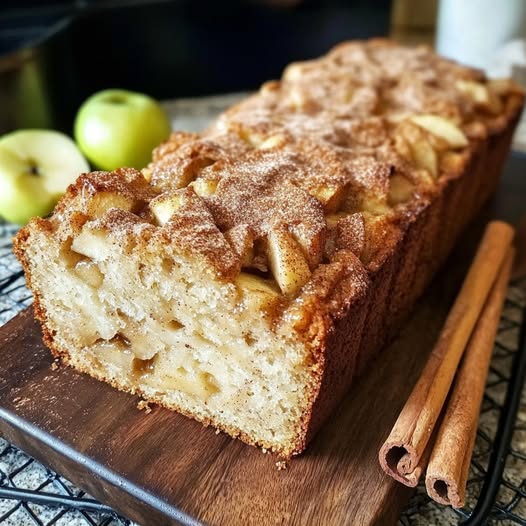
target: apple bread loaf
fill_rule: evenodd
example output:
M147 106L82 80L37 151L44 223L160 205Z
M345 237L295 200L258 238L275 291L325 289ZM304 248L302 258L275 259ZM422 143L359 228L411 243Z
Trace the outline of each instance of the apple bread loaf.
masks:
M509 80L487 80L481 72L443 59L426 47L405 48L384 40L340 44L321 59L288 65L281 80L265 83L259 92L224 113L204 134L175 133L154 151L152 163L142 171L124 168L111 173L97 172L80 175L48 219L34 218L15 238L15 249L34 294L34 310L43 327L44 340L55 356L73 367L119 388L184 414L288 458L301 452L318 426L348 390L354 376L395 331L453 245L459 233L494 190L524 98L520 89Z

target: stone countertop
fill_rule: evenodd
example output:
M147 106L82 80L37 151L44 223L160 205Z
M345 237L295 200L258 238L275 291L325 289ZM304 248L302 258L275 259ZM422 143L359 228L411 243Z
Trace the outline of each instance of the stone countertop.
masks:
M489 459L489 442L495 434L500 413L498 406L504 399L507 384L503 379L509 375L512 354L505 349L516 346L521 308L526 306L526 281L520 286L509 287L508 301L502 320L479 423L479 433L475 447L474 461L471 467L467 509L472 509L479 493L485 468ZM0 483L28 489L36 489L50 493L69 494L85 498L83 492L35 461L4 440L0 439ZM14 526L39 524L35 518L45 524L51 523L64 526L102 525L107 526L134 526L131 522L117 516L64 510L0 499L0 524ZM190 131L202 131L214 116L241 98L244 94L230 94L196 99L182 99L166 102L165 107L172 119L172 128ZM508 457L505 473L506 485L502 486L497 501L504 505L515 499L517 492L511 487L526 489L526 394L525 390L520 408L512 448L518 455ZM455 525L462 521L461 515L449 508L436 504L427 497L424 489L421 485L398 523L403 526L438 525ZM4 323L31 301L21 278L7 288L7 293L0 294L0 325ZM10 239L16 228L2 224L0 228L0 282L20 269L10 250ZM513 511L519 519L526 522L526 498L518 499ZM516 521L490 519L489 524L516 524Z

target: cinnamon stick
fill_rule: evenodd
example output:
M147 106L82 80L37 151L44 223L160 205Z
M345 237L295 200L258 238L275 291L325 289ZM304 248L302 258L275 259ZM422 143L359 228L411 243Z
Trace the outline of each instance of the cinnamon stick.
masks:
M466 483L475 440L478 420L487 375L502 309L510 276L514 250L510 249L491 291L471 337L455 379L453 388L431 455L426 474L426 488L429 496L439 503L451 505L457 509L465 504Z
M474 259L437 342L419 379L400 414L388 438L379 452L379 460L384 471L395 479L409 486L416 486L422 470L422 458L447 396L458 365L489 292L511 244L514 232L512 227L505 223L497 221L488 224Z

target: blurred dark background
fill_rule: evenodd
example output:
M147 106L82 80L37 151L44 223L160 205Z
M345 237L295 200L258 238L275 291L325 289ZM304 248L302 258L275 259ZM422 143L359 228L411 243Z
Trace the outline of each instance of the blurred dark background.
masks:
M76 111L83 100L92 93L101 89L116 87L140 91L161 99L255 89L264 80L279 77L286 63L320 55L341 40L386 35L389 30L391 0L254 0L250 1L150 0L86 0L82 1L2 0L0 10L0 133L22 127L53 127L69 131Z

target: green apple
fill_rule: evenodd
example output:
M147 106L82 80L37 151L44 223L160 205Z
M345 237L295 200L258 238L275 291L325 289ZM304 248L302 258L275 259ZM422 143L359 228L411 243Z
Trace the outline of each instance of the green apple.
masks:
M62 133L46 130L18 130L0 138L0 216L13 223L24 224L33 216L44 216L49 214L66 189L81 173L89 171L89 165L73 141Z
M141 169L150 161L153 148L168 137L171 129L168 117L158 102L146 95L129 91L112 89L99 92L88 98L79 109L75 122L74 133L77 143L82 151L92 164L101 169L110 171L120 167L130 167Z

